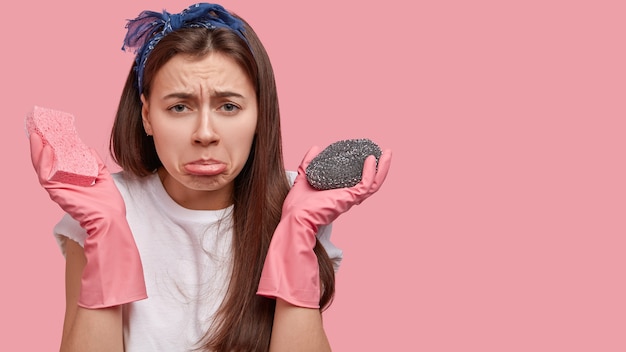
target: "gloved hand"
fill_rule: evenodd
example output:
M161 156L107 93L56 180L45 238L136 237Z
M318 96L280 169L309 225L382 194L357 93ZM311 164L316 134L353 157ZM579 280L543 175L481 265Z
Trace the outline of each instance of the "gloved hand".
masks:
M141 261L134 239L126 219L124 201L111 176L97 153L92 150L99 164L99 173L94 184L86 187L48 180L54 161L54 154L52 148L43 143L41 137L36 133L30 133L31 158L40 183L58 205L80 223L87 233L84 245L84 251L87 262L81 277L81 291L79 296L78 305L87 308L105 308L143 299L147 297Z
M391 160L391 150L384 151L379 160L377 169L375 156L370 156L365 160L361 182L352 187L326 190L317 190L309 185L305 173L306 168L313 158L320 152L320 148L314 146L308 152L298 169L298 174L292 187L283 204L281 219L273 235L266 257L257 292L258 295L274 298L280 298L296 306L319 309L320 291L318 260L313 250L316 242L317 227L329 224L353 206L359 204L379 189L387 175Z

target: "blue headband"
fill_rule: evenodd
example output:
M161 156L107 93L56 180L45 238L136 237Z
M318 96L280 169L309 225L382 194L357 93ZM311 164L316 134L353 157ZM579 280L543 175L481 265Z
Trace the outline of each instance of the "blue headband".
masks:
M126 27L128 31L125 37L122 49L126 51L132 50L136 54L135 61L135 69L137 76L137 87L141 96L142 92L142 84L145 65L149 55L160 40L168 34L182 28L195 28L200 27L209 29L226 28L234 32L247 43L244 33L245 29L242 21L234 17L219 4L199 3L189 7L178 14L171 14L165 11L161 13L150 11L143 11L135 20L128 20Z

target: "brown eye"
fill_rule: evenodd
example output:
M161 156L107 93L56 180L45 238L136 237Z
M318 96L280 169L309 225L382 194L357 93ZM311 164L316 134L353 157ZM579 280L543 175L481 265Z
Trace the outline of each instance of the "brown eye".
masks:
M175 112L184 112L186 108L185 106L181 104L179 104L172 106L170 109Z
M236 105L231 103L227 103L223 105L222 105L221 109L226 112L235 112L235 111L240 108Z

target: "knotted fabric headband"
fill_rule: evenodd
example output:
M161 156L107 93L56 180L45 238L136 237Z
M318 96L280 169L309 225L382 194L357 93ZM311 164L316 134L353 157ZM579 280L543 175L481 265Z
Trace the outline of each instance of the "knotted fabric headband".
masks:
M136 52L135 63L135 69L137 76L137 87L141 96L142 88L144 69L148 56L160 40L168 34L182 28L195 28L200 27L209 29L226 28L234 32L247 43L244 33L245 29L242 21L236 18L220 5L207 3L197 3L176 14L171 14L164 10L162 13L151 11L144 11L136 18L127 22L127 32L122 50Z

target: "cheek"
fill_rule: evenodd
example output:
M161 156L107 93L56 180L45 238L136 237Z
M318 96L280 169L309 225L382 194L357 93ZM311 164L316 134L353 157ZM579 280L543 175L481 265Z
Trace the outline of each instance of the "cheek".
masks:
M156 150L160 160L164 164L168 164L172 162L175 155L176 156L180 148L180 144L181 144L183 140L180 136L173 132L176 132L170 129L169 131L165 132L165 134L163 130L154 131L153 138Z
M240 163L245 163L248 158L254 137L255 133L255 126L246 126L237 130L237 132L229 139L231 142L231 149L236 155Z

